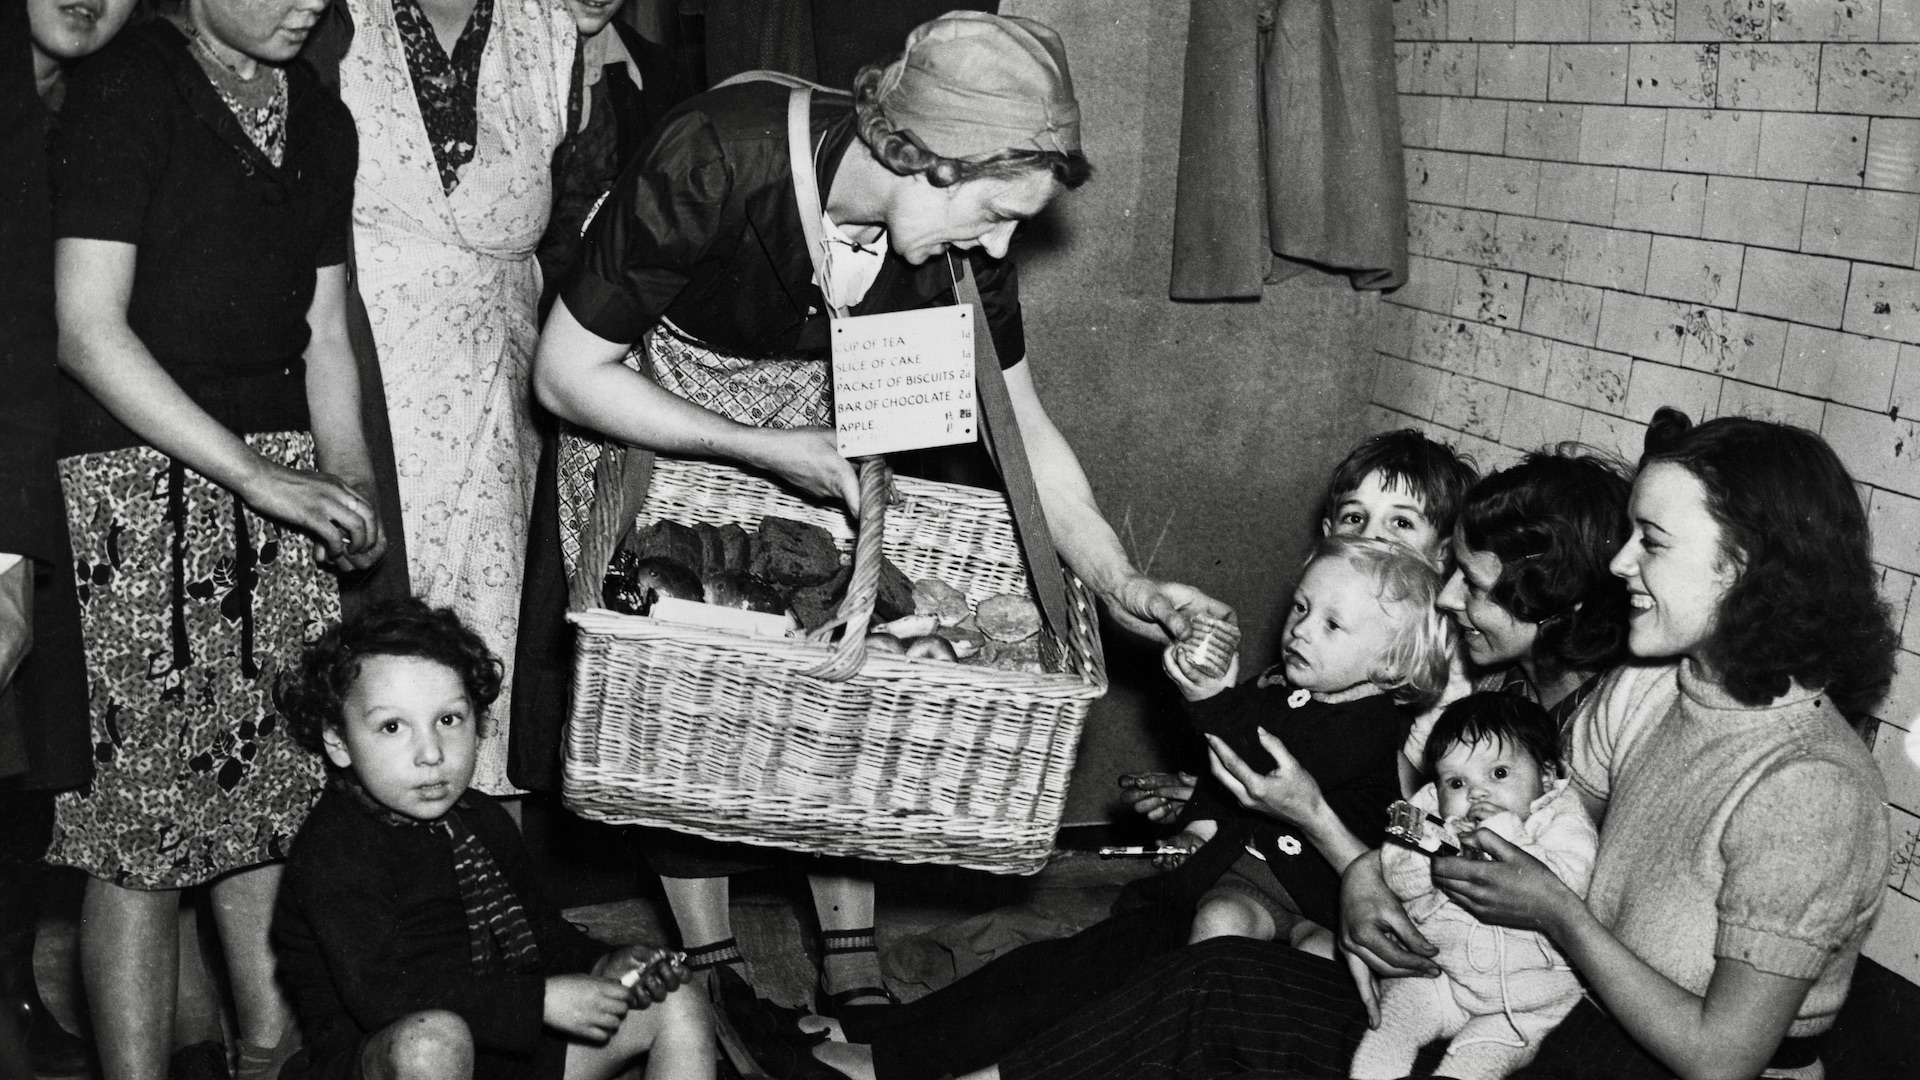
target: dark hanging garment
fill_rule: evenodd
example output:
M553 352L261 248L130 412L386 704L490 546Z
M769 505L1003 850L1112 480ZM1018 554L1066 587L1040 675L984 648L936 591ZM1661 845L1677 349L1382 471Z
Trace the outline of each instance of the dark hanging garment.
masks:
M999 0L812 0L812 20L818 82L829 87L849 88L862 66L872 63L887 63L901 55L908 33L921 24L952 10L973 10L999 15Z
M815 46L811 0L704 0L706 76L710 87L740 73L755 70L776 70L811 80L816 78Z
M1190 14L1170 296L1184 300L1258 298L1266 286L1312 267L1348 275L1357 289L1393 289L1404 283L1407 274L1406 213L1390 0L1194 0Z

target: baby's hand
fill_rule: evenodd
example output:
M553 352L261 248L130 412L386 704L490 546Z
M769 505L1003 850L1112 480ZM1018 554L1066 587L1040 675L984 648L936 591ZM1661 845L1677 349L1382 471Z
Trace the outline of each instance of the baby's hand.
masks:
M595 1043L605 1043L617 1031L629 1010L629 989L616 980L593 975L576 974L550 977L546 980L543 1007L543 1023L563 1033Z
M1172 644L1163 651L1163 668L1187 701L1197 701L1207 699L1236 684L1238 671L1238 656L1230 651L1222 655L1205 648L1196 656L1195 649L1184 641Z
M1162 842L1162 847L1179 849L1177 851L1159 855L1153 860L1153 865L1160 870L1171 870L1180 866L1191 853L1198 850L1218 832L1218 822L1210 820L1192 821L1180 831Z
M1117 781L1134 810L1157 823L1168 822L1178 816L1193 795L1197 777L1186 773L1133 773L1121 775Z

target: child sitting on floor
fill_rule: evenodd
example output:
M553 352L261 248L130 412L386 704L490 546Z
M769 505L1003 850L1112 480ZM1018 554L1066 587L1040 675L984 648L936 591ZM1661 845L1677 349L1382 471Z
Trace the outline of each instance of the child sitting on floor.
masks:
M1361 1039L1350 1074L1362 1080L1389 1080L1409 1074L1419 1049L1437 1038L1452 1038L1436 1074L1460 1080L1498 1080L1532 1060L1541 1039L1571 1011L1583 992L1575 975L1543 933L1484 925L1433 886L1428 853L1390 841L1381 852L1385 878L1425 937L1439 950L1434 959L1444 972L1437 979L1405 978L1381 980L1377 990L1378 1025ZM1598 840L1594 824L1560 770L1558 731L1545 709L1510 692L1480 692L1449 704L1434 727L1426 748L1428 771L1437 777L1410 800L1423 812L1440 815L1456 846L1471 852L1477 829L1492 830L1542 861L1567 885L1584 896L1593 868ZM1363 997L1375 1001L1375 982L1364 966L1353 966Z
M293 842L271 931L282 978L306 1043L281 1074L284 1080L465 1080L607 1080L645 1055L648 1079L713 1077L716 1063L711 1018L700 995L676 991L690 977L677 956L635 946L611 951L566 921L545 893L513 821L491 797L470 789L480 725L501 684L500 664L452 612L409 599L385 604L327 631L309 651L297 676L282 678L276 700L296 739L329 760L329 785Z
M1426 706L1447 684L1451 634L1435 603L1441 577L1423 555L1397 542L1335 535L1319 542L1296 589L1282 639L1284 662L1248 684L1236 686L1238 659L1211 664L1188 645L1169 646L1162 663L1188 703L1189 718L1204 735L1215 737L1261 773L1275 768L1263 740L1277 740L1315 778L1329 806L1355 835L1377 836L1389 805L1401 796L1397 763L1407 724L1399 705ZM1184 814L1185 827L1168 843L1192 852L1181 869L1203 888L1189 941L1229 935L1281 941L1331 957L1339 888L1339 872L1292 827L1240 806L1207 778Z
M1466 492L1478 478L1473 464L1448 446L1411 428L1372 434L1354 446L1331 473L1325 491L1320 523L1322 536L1356 536L1398 541L1424 556L1439 568L1443 583L1451 560L1450 541ZM1169 822L1179 815L1198 778L1186 773L1128 773L1117 781L1134 809L1156 822ZM1401 765L1403 792L1412 792L1419 783L1416 761ZM1464 673L1455 662L1453 677L1459 685L1448 692L1454 696L1466 693Z

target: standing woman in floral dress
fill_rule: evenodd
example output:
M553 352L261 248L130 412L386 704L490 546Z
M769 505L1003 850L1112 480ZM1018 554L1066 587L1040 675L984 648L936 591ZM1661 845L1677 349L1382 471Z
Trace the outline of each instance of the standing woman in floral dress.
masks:
M323 786L319 765L290 741L271 706L271 682L340 611L336 573L367 569L383 554L344 306L355 146L351 118L306 66L292 62L327 0L188 0L181 16L134 27L73 74L53 166L59 360L73 380L62 406L59 465L79 585L96 770L90 790L61 795L50 859L88 872L80 957L104 1080L156 1080L167 1075L180 958L175 927L182 889L208 884L235 999L242 1080L271 1076L298 1041L274 981L267 931L283 853Z
M392 428L412 584L429 603L456 609L508 663L504 696L510 693L522 572L540 441L532 426L528 372L537 336L536 315L542 280L534 255L552 207L550 159L564 136L576 27L560 0L344 0L354 26L354 40L341 66L340 92L358 127L361 153L353 219L359 281L378 349ZM494 795L513 791L505 775L506 718L504 709L481 744L474 785Z

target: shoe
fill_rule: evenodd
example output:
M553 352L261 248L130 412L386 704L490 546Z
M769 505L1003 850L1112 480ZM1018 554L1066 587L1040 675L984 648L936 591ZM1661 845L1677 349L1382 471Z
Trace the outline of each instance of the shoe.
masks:
M12 990L0 997L24 1034L30 1067L37 1077L64 1077L85 1074L91 1070L90 1048L86 1042L63 1028L39 996L30 961L14 974Z
M169 1080L232 1080L225 1045L214 1041L203 1041L175 1050L169 1060Z
M899 998L884 985L860 986L837 992L828 992L825 962L828 956L875 953L876 949L873 928L859 930L822 932L820 942L821 968L815 990L815 1012L821 1016L840 1019L844 1010L888 1007L900 1004ZM849 1004L859 999L881 997L883 1002L870 1002L859 1005Z
M804 1032L798 1022L808 1014L802 1010L781 1006L763 999L729 964L712 968L710 988L713 1003L716 1034L723 1055L745 1080L838 1080L843 1075L813 1058L809 1048L829 1038L826 1032Z

